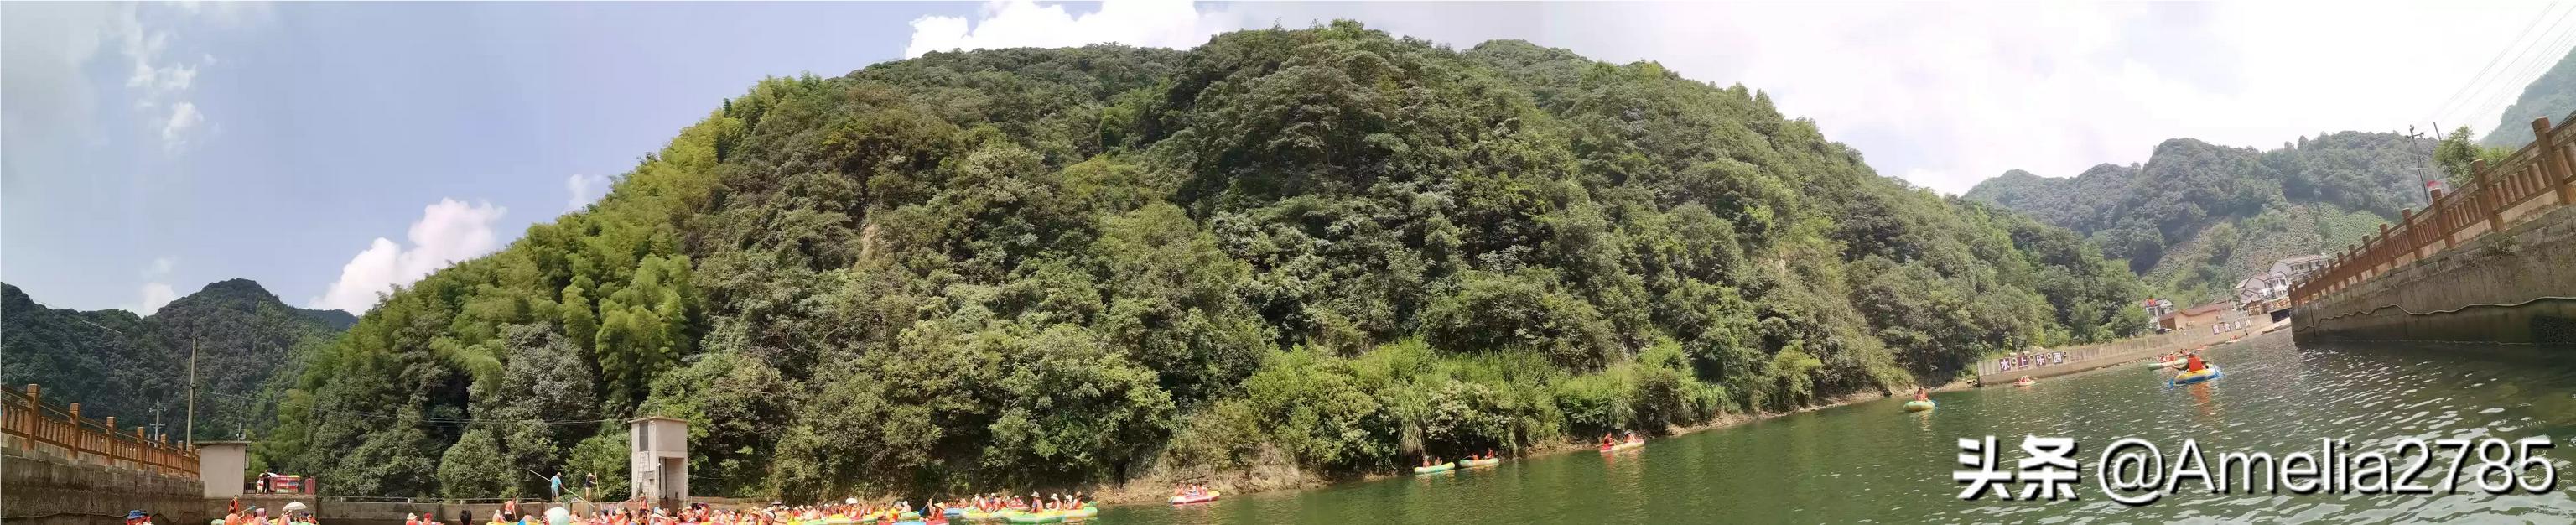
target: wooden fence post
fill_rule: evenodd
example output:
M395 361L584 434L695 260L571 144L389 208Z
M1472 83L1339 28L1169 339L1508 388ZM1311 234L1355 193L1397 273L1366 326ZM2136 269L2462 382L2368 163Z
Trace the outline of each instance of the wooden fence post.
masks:
M2499 192L2491 182L2485 161L2481 159L2472 162L2474 182L2478 190L2479 197L2476 202L2484 212L2490 232L2502 231L2502 213L2504 204Z
M2444 206L2444 199L2449 194L2441 189L2435 189L2432 194L2432 202L2428 204L2426 210L2431 216L2430 220L2435 226L2435 230L2441 236L2445 251L2455 247L2454 235L2458 229L2449 218L2454 216L2450 208Z
M2401 209L2401 224L2406 232L2404 244L2407 248L2406 253L2408 257L2419 257L2421 249L2424 245L2422 228L2415 223L2416 214L2412 208Z
M2576 205L2576 166L2571 166L2566 150L2560 147L2556 142L2553 125L2547 116L2535 118L2532 122L2536 146L2540 148L2540 155L2535 159L2537 163L2546 168L2544 180L2551 182L2556 188L2559 204L2564 205Z
M2357 261L2357 247L2348 245L2346 250L2337 259L2338 277L2336 288L2339 291L2346 288L2354 282L2355 270L2354 265Z
M2379 234L2376 240L2377 244L2374 248L2374 254L2372 266L2375 272L2383 264L2394 264L2395 254L2388 249L2390 238L2391 226L2386 223L2382 223L2378 225Z
M69 422L65 429L64 442L71 444L67 452L76 464L81 462L80 452L87 447L86 433L80 426L81 416L81 403L75 402L68 405Z

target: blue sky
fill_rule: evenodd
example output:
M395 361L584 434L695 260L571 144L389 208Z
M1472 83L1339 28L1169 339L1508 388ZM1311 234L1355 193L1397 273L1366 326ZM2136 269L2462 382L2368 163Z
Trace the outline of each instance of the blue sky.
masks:
M407 244L406 229L442 198L502 210L490 228L503 239L568 210L568 177L622 174L673 134L765 75L838 74L902 55L912 18L927 12L973 13L974 5L830 4L279 4L224 19L171 6L6 5L10 51L17 51L20 24L43 24L59 10L131 11L150 35L168 35L159 54L141 59L157 68L194 69L192 82L177 94L129 84L136 66L113 36L77 68L90 92L86 114L24 129L13 119L5 133L7 180L0 277L50 305L81 308L142 307L149 283L172 284L180 296L217 279L248 276L299 306L322 294L353 256L381 237ZM76 103L21 95L18 54L11 54L5 108ZM181 100L197 109L203 120L165 141L167 110ZM63 124L87 124L87 136L39 137L64 132Z
M1463 48L1493 38L1521 38L1613 62L1654 59L1694 79L1766 89L1787 113L1816 119L1829 137L1858 146L1880 172L1950 193L2011 168L2064 177L2099 162L2141 162L2158 140L2183 136L2264 148L2327 131L2465 125L2484 131L2528 79L2576 43L2576 7L2543 4L2393 5L2319 11L2314 5L2218 4L1237 4L1146 2L1065 4L1005 3L556 3L0 4L0 268L0 277L53 307L150 309L219 279L251 277L293 304L363 310L374 293L456 260L487 253L589 198L676 132L762 77L810 72L829 76L932 49L1120 43L1188 48L1221 31L1344 17Z

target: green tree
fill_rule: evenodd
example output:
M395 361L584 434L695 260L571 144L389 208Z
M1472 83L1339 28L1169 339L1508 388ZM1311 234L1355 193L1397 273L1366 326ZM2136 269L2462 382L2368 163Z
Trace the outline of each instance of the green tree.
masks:
M2435 150L2434 161L2440 169L2447 184L2457 191L2464 191L2475 187L2474 179L2476 162L2483 161L2492 168L2514 153L2515 149L2510 147L2484 146L2476 142L2469 128L2463 126L2454 130L2439 142Z
M486 428L466 431L459 440L448 447L439 461L437 473L441 494L448 498L465 499L477 499L524 496L514 481L520 477L501 449L499 441Z

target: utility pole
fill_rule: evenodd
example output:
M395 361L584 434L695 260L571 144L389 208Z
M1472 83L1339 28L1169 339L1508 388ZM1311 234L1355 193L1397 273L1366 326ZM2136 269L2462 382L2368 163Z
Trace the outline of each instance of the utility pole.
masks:
M185 428L185 443L193 448L193 437L194 402L197 386L197 345L192 336L190 340L190 349L188 365L188 373L187 408Z
M156 401L153 409L154 421L152 425L153 435L157 438L167 435L163 431L162 416L166 407L166 402L162 401Z
M2423 165L2409 170L2415 173L2420 188L2426 200L2428 207L2432 202L2431 185L2424 176L2426 172L2433 171L2432 152L2428 151L2422 155ZM2411 144L2422 144L2423 134L2410 124L2407 135ZM2414 151L2411 146L2408 151Z

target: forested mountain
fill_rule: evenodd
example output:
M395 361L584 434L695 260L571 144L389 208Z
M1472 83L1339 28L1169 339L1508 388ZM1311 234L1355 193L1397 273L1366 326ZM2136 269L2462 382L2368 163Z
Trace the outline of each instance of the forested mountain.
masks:
M805 499L881 490L947 493L1181 478L1254 469L1332 475L1393 469L1413 454L1527 447L1625 428L1654 432L1727 413L1800 408L1841 396L1950 380L1983 352L2118 337L2144 327L2136 281L2072 232L1877 176L1855 151L1776 111L1762 93L1687 80L1653 63L1612 65L1521 42L1493 41L1464 52L1338 22L1324 28L1230 32L1188 52L1108 46L936 53L836 76L767 79L684 130L589 209L534 226L503 251L445 269L389 296L331 346L311 354L259 456L341 494L487 497L544 491L523 469L595 472L620 496L626 469L624 418L647 413L690 419L693 492Z
M2307 138L2270 151L2217 146L2191 139L2173 139L2160 144L2144 165L2100 165L2072 178L2047 178L2016 170L1980 183L1961 198L2008 207L2049 224L2068 228L2086 236L2105 256L2124 260L2159 292L2190 302L2222 300L2235 282L2285 257L2334 251L2374 231L2378 223L2394 221L2402 209L2424 205L2421 183L2433 143L2390 133L2342 132Z
M2576 49L2571 49L2568 55L2559 61L2549 70L2526 86L2519 97L2501 115L2499 125L2479 140L2483 146L2519 149L2535 139L2529 124L2536 117L2550 117L2553 123L2561 123L2576 111Z
M356 321L351 314L335 310L308 310L289 307L252 280L236 279L211 284L200 291L174 300L150 316L140 317L123 310L77 311L44 307L12 285L0 284L0 340L0 382L15 390L28 383L42 384L49 406L79 401L87 418L118 417L120 427L148 424L158 406L167 432L176 438L184 427L189 350L196 348L199 385L196 428L198 439L231 439L262 429L275 418L266 397L278 390L270 379L284 377L298 347L320 347Z

